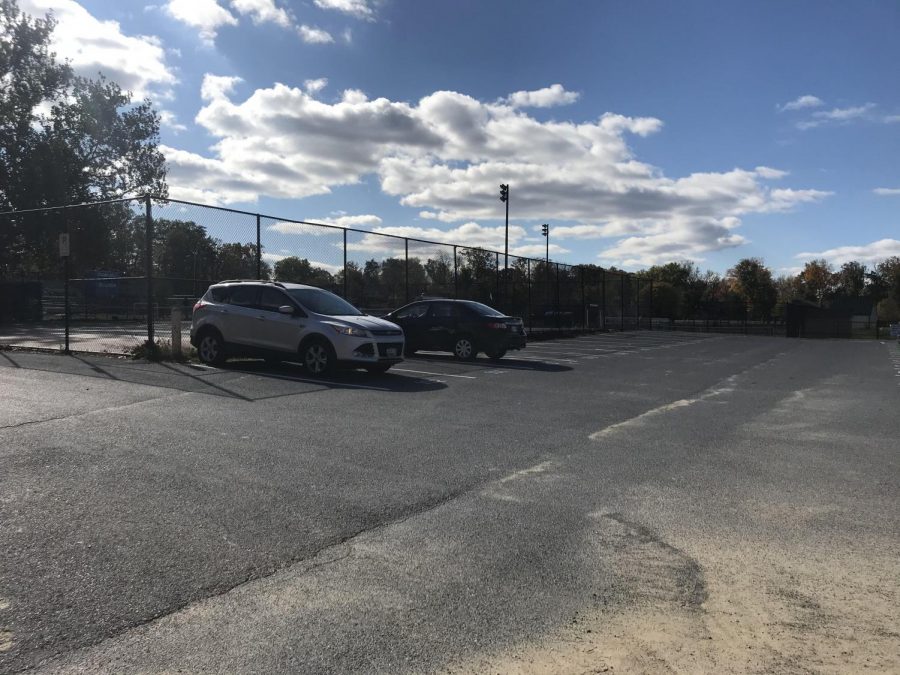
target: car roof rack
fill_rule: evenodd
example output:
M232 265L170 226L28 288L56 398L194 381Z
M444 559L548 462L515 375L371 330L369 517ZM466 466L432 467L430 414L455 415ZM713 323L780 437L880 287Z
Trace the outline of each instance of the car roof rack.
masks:
M266 284L274 285L283 288L285 288L284 284L280 282L267 280L251 279L229 279L225 280L222 280L213 285L229 283L239 283L248 282Z

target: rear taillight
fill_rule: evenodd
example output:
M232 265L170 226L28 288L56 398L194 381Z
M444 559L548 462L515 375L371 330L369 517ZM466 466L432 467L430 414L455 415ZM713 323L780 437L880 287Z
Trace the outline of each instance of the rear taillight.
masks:
M205 304L201 299L194 304L193 308L193 312L195 312L199 309L205 305Z
M505 330L507 326L503 323L491 322L493 323L488 323L487 322L486 327L490 329L494 329Z

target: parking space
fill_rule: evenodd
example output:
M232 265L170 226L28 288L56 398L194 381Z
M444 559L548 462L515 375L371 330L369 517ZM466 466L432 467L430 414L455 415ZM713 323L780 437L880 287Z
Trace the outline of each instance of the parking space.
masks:
M502 360L491 360L482 355L474 361L459 361L447 352L418 352L393 369L392 373L414 374L427 378L450 378L456 380L472 380L508 372L522 371L558 373L577 369L592 361L663 349L669 349L721 340L723 336L689 333L664 333L634 332L630 333L607 333L540 341L531 341L524 350L508 352Z

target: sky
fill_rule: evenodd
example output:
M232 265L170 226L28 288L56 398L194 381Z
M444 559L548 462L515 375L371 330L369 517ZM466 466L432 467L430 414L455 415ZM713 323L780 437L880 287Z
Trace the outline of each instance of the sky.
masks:
M167 158L170 197L359 229L503 250L505 213L498 185L509 184L509 253L544 257L541 223L550 224L550 259L632 269L683 259L722 273L743 257L761 257L776 274L796 273L808 259L873 262L900 253L900 6L896 0L611 0L539 2L512 0L18 0L31 15L52 11L58 21L53 48L81 74L95 76L99 70L138 97L150 97L162 117L161 149Z

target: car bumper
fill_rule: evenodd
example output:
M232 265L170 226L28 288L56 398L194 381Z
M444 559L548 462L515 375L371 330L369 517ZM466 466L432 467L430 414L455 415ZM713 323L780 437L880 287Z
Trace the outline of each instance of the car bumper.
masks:
M384 364L395 364L403 361L404 345L404 339L402 335L382 338L355 338L351 340L342 340L339 344L335 344L335 348L337 359L340 363L363 365Z

